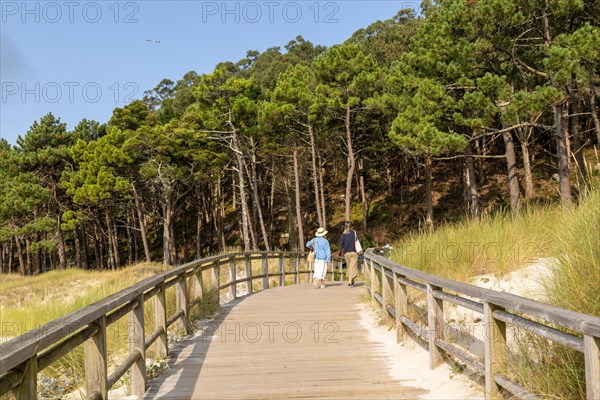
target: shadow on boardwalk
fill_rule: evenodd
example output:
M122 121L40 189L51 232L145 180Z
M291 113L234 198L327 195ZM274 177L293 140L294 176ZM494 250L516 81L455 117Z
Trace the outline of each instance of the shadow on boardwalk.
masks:
M358 287L350 288L344 283L330 283L326 289L315 289L309 284L275 288L236 300L225 305L215 319L206 324L202 332L183 342L181 347L171 355L170 370L164 375L150 382L146 399L224 399L311 398L414 399L426 391L392 379L388 373L385 352L381 345L369 341L367 330L361 326L357 305L365 289Z

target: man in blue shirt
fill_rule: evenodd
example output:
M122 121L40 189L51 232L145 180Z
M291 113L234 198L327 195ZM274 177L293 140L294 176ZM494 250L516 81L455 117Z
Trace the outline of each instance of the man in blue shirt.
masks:
M331 261L331 252L329 243L325 236L328 232L324 228L320 227L315 234L315 237L306 243L306 247L312 248L315 252L314 273L313 278L315 281L315 287L318 287L325 288L324 281L328 265Z

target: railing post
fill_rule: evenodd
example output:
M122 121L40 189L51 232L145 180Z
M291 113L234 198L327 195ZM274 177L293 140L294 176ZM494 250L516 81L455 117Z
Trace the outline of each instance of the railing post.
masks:
M280 286L285 286L285 270L284 265L285 267L284 260L284 255L282 254L280 254L279 259L279 264L280 282Z
M247 294L252 294L253 292L252 279L252 266L251 259L249 254L245 254L245 266L246 270L247 286Z
M397 343L405 339L407 333L406 329L401 320L401 316L405 316L408 317L408 297L407 286L398 281L401 275L394 271L394 286L395 304L396 318L395 316Z
M371 258L369 261L370 274L369 272L370 277L371 305L374 309L376 305L375 292L377 287L376 280L376 276L375 271L374 262Z
M200 267L195 268L193 272L192 281L192 289L194 293L194 298L202 300L204 295L203 279L203 275L202 266L198 266Z
M167 328L166 305L166 293L165 284L164 281L159 284L160 290L154 297L154 315L155 327L163 330L155 342L155 352L157 357L162 358L166 358L168 354Z
M339 275L338 279L341 283L344 279L343 278L343 273L342 269L343 265L342 259L341 258L338 262L338 269ZM348 266L347 267L348 269Z
M230 290L230 297L232 300L237 298L237 282L236 263L235 258L230 258L229 263L229 282L231 283Z
M435 290L442 290L439 287L427 284L427 294L428 316L428 337L429 353L430 369L433 369L440 365L443 361L442 353L435 343L435 339L441 336L443 329L443 301L435 298L433 294Z
M333 258L332 261L330 264L330 272L331 276L330 280L333 282L335 282L334 274L335 270L335 265L334 267Z
M187 286L186 281L185 272L184 272L178 276L178 281L176 285L176 307L178 311L183 311L183 312L180 318L180 325L186 334L190 334L192 331L188 319L188 301Z
M18 400L37 400L37 380L38 366L37 355L33 355L31 358L21 364L17 369L21 371L23 375L23 377L20 385L13 390L13 396Z
M269 277L268 272L269 274L268 267L268 257L265 253L265 255L262 259L262 276L263 274L262 283L262 290L270 289L269 288Z
M137 359L130 369L130 393L135 396L139 396L143 395L145 391L146 377L145 348L144 321L144 297L142 293L137 298L138 305L128 313L129 349L129 354L140 353Z
M105 315L96 320L95 324L99 330L89 339L84 344L84 362L86 385L86 394L88 397L95 392L100 393L101 399L106 400L108 391L107 384L107 356L106 333L106 317Z
M600 338L588 335L584 335L584 349L585 365L586 387L586 399L600 399Z
M506 326L505 322L497 320L493 317L493 310L502 308L489 303L488 301L484 301L484 313L483 317L484 327L484 338L485 388L485 400L502 399L501 388L495 383L494 376L504 370L506 363Z
M389 323L390 319L387 309L387 304L390 303L393 298L395 300L393 295L392 288L392 284L389 277L385 272L385 267L383 266L381 267L382 271L382 305L383 319L385 323Z
M220 268L221 266L220 261L215 261L211 269L211 284L212 290L216 291L216 296L217 296L216 300L218 305L220 305Z
M299 274L299 264L300 264L298 255L296 255L294 259L294 282L296 285L300 283Z

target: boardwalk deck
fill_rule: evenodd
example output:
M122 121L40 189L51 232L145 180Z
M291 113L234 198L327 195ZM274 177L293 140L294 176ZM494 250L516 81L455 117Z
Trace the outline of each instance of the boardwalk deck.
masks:
M369 341L367 331L361 324L357 305L364 290L360 287L350 289L345 284L335 283L324 289L314 289L308 284L275 288L236 300L225 305L215 319L204 326L204 331L187 340L172 355L168 373L151 381L145 399L232 399L309 398L414 399L424 391L393 379L387 373L386 357L380 345Z

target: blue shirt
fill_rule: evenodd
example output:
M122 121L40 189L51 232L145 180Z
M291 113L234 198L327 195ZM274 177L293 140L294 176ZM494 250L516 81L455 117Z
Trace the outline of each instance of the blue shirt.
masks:
M316 237L306 243L306 247L313 247L315 254L315 260L323 260L329 263L331 262L331 254L329 242L325 238L321 237Z

